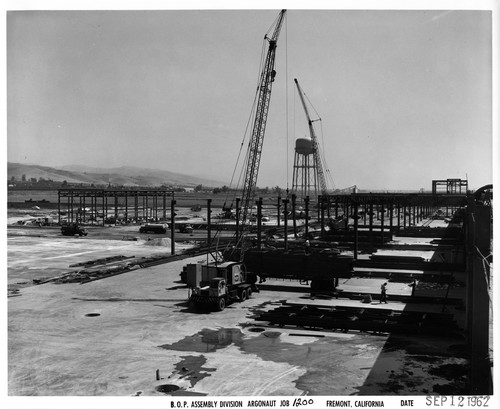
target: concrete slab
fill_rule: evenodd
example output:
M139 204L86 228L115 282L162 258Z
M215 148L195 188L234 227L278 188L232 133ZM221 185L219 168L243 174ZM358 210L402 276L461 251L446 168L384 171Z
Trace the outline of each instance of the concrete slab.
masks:
M261 312L274 308L282 302L326 302L309 298L309 288L304 286L304 292L262 291L243 303L232 304L222 312L196 312L187 306L188 289L178 279L183 265L206 258L202 256L134 271L85 284L50 284L21 288L16 297L8 297L8 393L12 396L124 396L136 395L157 396L165 394L190 396L331 395L335 396L393 394L421 395L434 392L436 385L445 385L458 393L464 393L464 381L438 369L449 364L462 369L467 363L467 359L454 351L461 351L463 339L440 339L409 336L377 335L355 332L345 334L331 331L305 331L299 328L275 328L255 320ZM137 244L103 239L93 245L92 240L73 239L65 241L55 237L26 237L9 240L8 279L27 276L30 267L55 272L82 260L133 252ZM340 285L371 291L370 284L350 279ZM359 301L338 299L327 302L360 306ZM408 291L390 282L389 298L392 291ZM387 308L408 308L402 303L389 303ZM416 376L407 376L409 367ZM371 283L379 290L379 281Z
M271 362L247 355L254 338L262 338L259 342L269 354L269 344L277 341L241 328L253 308L271 300L267 297L261 300L258 294L243 304L234 304L221 313L195 314L187 311L186 302L188 290L175 282L183 262L175 262L166 266L159 266L145 270L137 270L124 275L86 284L46 285L22 289L22 296L9 299L9 393L15 395L130 395L141 389L145 395L155 395L155 371L159 368L161 373L171 377L168 381L184 389L212 395L255 395L270 394L299 395L303 392L296 389L294 381L305 374L305 369L285 362ZM221 342L219 338L201 342L206 358L202 368L218 368L207 380L200 380L194 389L175 369L177 363L194 352L187 346L182 354L174 345L186 343L202 329L216 330L234 328L250 345L243 348L228 345L223 351L211 351L211 346ZM280 336L293 346L296 338L287 339L286 332ZM287 298L285 294L275 294L273 298ZM259 377L252 376L252 382L248 382L250 374L260 373Z
M7 259L9 271L8 278L8 284L14 284L44 277L53 277L59 274L82 269L81 267L71 269L70 265L90 260L106 257L112 255L121 255L132 256L136 258L160 255L169 255L171 251L169 239L159 239L131 241L123 240L106 240L87 237L65 237L61 236L47 237L41 237L24 235L8 236L7 243ZM179 252L192 246L188 244L175 243Z
M140 391L145 395L158 395L157 387L164 384L177 385L179 394L228 395L300 395L306 392L312 395L346 395L359 393L384 349L388 336L330 333L324 338L291 336L300 329L267 329L259 334L249 330L262 324L251 319L257 312L271 308L277 300L301 301L302 294L272 292L256 294L244 303L232 305L220 313L197 314L189 311L186 305L188 290L177 282L179 272L184 262L179 262L131 272L88 284L44 285L22 289L21 297L9 298L9 395L130 395ZM265 336L268 331L279 333L276 337ZM428 386L427 381L421 383L420 392ZM163 379L154 378L158 368Z

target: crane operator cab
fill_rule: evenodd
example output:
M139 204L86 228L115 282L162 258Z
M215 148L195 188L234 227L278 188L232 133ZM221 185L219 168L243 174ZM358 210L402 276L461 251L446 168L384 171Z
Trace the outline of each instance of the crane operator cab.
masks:
M219 297L225 295L227 292L226 282L224 278L216 277L215 276L210 283L209 292L209 296Z

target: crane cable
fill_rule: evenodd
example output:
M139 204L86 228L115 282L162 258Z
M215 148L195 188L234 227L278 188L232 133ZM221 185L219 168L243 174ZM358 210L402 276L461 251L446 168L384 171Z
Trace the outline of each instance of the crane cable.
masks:
M233 176L231 180L231 185L232 185L235 173L238 167L238 164L240 160L241 154L245 141L246 136L248 133L249 126L253 119L255 119L256 109L256 104L257 104L261 81L267 48L267 42L268 36L275 28L279 20L280 16L278 15L270 26L266 32L263 40L263 44L261 50L261 55L259 68L258 72L257 81L256 91L252 108L247 124L242 142L240 148L236 164L233 172ZM245 155L245 159L243 163L236 187L237 190L241 185L241 181L243 177L245 169L249 159L250 153L250 148ZM287 26L287 21L285 18L285 26ZM249 140L249 145L251 142Z
M260 80L260 74L262 71L264 62L266 39L264 36L261 52L261 56L259 66L259 73L257 79L257 83L256 90L251 110L247 122L243 136L240 146L237 158L233 171L229 187L232 188L234 180L235 175L240 161L241 155L249 129L249 127L254 117L255 113L258 96ZM236 191L241 185L242 176L248 159L248 151L247 153L236 184L232 199L231 206L235 199L236 195ZM226 202L229 195L229 193L226 197Z
M230 181L229 188L224 200L223 210L227 208L226 204L231 197L230 208L231 209L236 198L238 189L240 185L244 169L249 155L247 154L238 178L238 181L233 192L231 192L236 172L238 168L238 164L240 161L242 151L245 144L245 140L248 134L248 130L254 116L258 97L259 85L258 87L260 75L258 77L256 90L254 98L249 117L248 119L240 146L237 158ZM265 39L264 37L260 60L259 73L261 73L264 62ZM216 247L218 248L220 240L220 236L219 232L221 231L220 227L215 230L213 238L216 242ZM218 220L215 224L222 225L222 220Z
M335 190L336 188L335 182L326 162L325 151L327 149L320 149L320 154L321 154L326 173L328 178L331 183L332 190ZM322 144L323 148L325 146L324 141L323 124L321 120L320 125Z
M224 208L226 208L226 204L231 194L231 190L241 157L246 138L249 132L249 126L254 121L256 113L256 107L258 99L260 85L262 73L265 61L266 49L268 35L276 25L279 18L278 16L267 31L262 42L261 55L257 79L257 84L254 98L251 110L247 122L239 150L236 162L234 166L229 188L230 188L224 202ZM239 188L240 188L246 166L249 160L250 150L248 149L243 162L236 185L232 194L231 209L235 199ZM217 229L214 239L218 234L220 229ZM241 241L241 236L238 240Z
M286 105L285 103L286 109L286 183L287 193L289 190L289 177L290 179L289 172L289 109L288 104L289 104L288 81L288 18L285 21L285 70L286 74L285 75L286 79L285 83L286 93ZM277 217L280 217L279 213Z

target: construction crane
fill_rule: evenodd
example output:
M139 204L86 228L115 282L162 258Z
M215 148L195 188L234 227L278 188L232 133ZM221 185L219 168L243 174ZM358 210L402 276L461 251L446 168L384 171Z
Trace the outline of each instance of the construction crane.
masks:
M270 101L272 87L276 74L274 67L276 54L277 42L285 15L286 10L282 10L277 18L273 33L269 38L266 33L265 40L268 40L268 49L266 58L259 77L258 94L257 104L252 134L249 142L246 163L245 179L242 193L241 210L239 219L241 229L244 229L247 221L249 212L253 205L263 143Z
M296 85L298 90L299 96L303 106L307 119L311 138L313 151L313 155L315 166L317 173L322 196L327 193L327 187L323 170L323 167L320 155L319 146L317 140L316 134L314 129L313 122L310 116L304 97L304 93L299 84L297 79L294 79Z

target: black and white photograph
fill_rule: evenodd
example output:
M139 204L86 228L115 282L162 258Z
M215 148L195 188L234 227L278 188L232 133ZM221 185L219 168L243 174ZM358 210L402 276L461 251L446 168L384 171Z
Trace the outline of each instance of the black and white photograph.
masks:
M495 366L494 225L493 187L498 175L498 1L304 2L68 2L7 1L4 10L6 173L4 254L6 283L3 400L6 408L98 407L113 408L447 408L498 407L498 376Z

